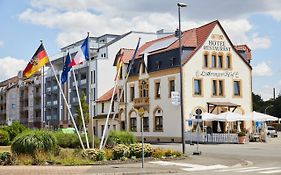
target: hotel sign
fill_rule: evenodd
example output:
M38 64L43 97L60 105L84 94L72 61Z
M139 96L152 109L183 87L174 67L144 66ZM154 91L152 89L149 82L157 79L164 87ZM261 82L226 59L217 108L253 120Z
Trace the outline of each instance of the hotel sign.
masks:
M227 51L229 52L231 48L231 47L226 46L226 41L224 40L224 36L222 35L216 34L212 34L211 36L211 40L208 41L206 46L205 44L203 47L204 50L219 51L217 52L222 51Z
M196 77L205 77L220 78L224 77L227 78L239 78L239 73L236 71L232 71L216 72L211 70L205 71L204 70L200 71L198 71L200 70L196 71Z

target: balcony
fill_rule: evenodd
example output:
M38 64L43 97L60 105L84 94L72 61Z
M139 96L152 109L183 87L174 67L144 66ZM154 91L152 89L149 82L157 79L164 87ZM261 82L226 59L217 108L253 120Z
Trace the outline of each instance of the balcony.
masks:
M80 81L81 85L83 85L87 83L87 79L83 79Z
M134 98L134 102L133 100L134 104L132 105L136 108L144 107L148 107L149 105L149 97L144 97L142 98Z

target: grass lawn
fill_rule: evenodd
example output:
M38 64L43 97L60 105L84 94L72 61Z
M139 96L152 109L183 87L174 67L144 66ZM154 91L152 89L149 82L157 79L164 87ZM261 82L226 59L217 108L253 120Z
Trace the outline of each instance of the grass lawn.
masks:
M11 152L11 146L0 146L0 153L5 152Z

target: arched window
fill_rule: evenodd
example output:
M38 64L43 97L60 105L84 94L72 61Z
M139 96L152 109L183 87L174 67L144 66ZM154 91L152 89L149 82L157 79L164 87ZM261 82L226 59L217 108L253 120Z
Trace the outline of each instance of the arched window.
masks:
M129 114L129 118L130 118L129 122L130 128L129 126L130 130L130 131L135 132L137 131L137 114L135 110L131 110Z
M223 54L224 53L219 53L218 56L218 68L222 69L224 67Z
M157 107L154 111L154 131L157 132L163 132L163 113L162 109L158 108Z
M225 65L226 69L231 69L232 67L232 58L230 53L228 54L227 55L225 61Z

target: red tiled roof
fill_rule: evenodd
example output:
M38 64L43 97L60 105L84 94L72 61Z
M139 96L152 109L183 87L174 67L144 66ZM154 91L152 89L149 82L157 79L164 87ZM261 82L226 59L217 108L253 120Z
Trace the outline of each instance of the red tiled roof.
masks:
M114 88L111 89L104 94L96 100L98 101L96 102L102 102L111 100L112 95L113 91ZM117 94L117 90L116 88L115 95Z
M184 58L183 59L182 64L184 64L196 53L198 49L200 49L206 40L209 36L216 25L219 25L223 32L233 48L235 48L234 47L224 30L221 26L218 20L214 21L199 27L185 31L182 34L182 46L184 47L195 48ZM158 42L164 41L170 39L174 37L173 33L172 35L157 39L147 42L140 47L137 53L136 59L137 59L141 58L141 54L147 49L154 44ZM155 50L148 53L150 54L154 54L170 50L177 49L179 45L179 41L178 39L166 47ZM241 55L241 57L249 67L251 67L248 61L249 60L245 60ZM128 61L132 58L128 57L125 61ZM239 52L238 55L240 55Z
M249 61L251 60L251 49L246 45L236 45L234 46L237 51L244 51L246 55L246 60Z
M131 60L134 53L135 49L133 49L121 48L117 54L114 62L114 67L117 63L117 61L121 59L124 63L129 63L130 59Z

